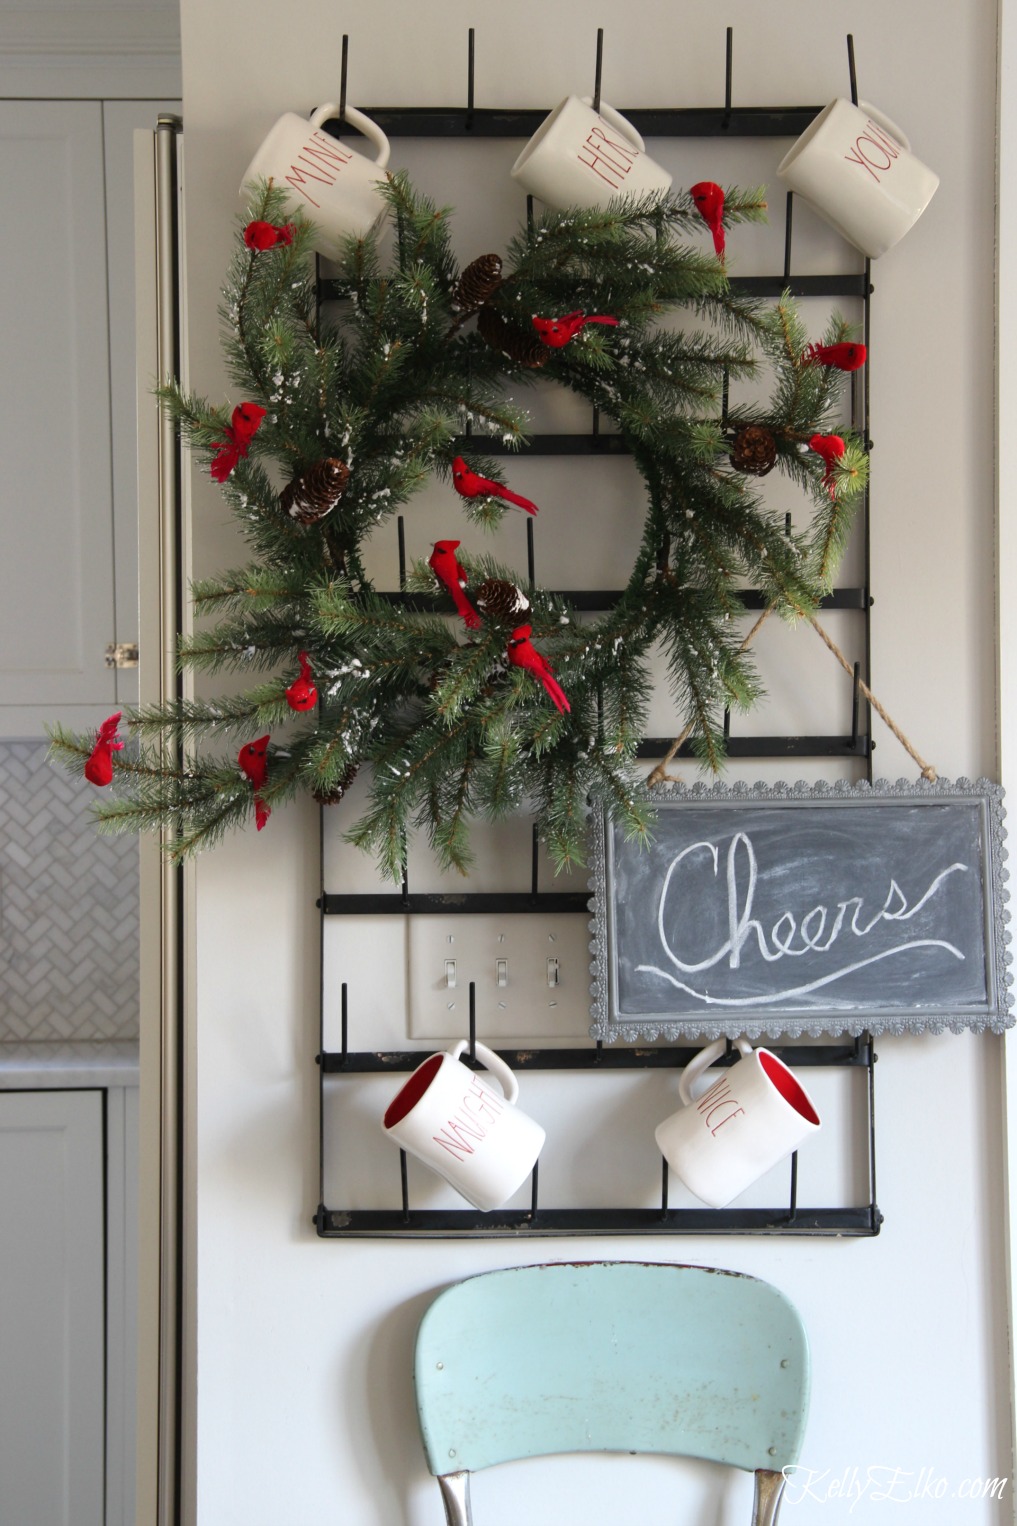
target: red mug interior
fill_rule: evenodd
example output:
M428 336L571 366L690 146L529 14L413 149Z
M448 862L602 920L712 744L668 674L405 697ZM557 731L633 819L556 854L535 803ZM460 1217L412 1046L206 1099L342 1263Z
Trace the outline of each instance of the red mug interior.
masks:
M819 1126L820 1120L806 1094L791 1071L775 1056L765 1050L757 1051L762 1069L780 1094L800 1115L813 1125Z
M417 1068L397 1094L384 1114L383 1123L384 1128L391 1128L408 1115L427 1091L442 1063L444 1057L441 1053L430 1057Z

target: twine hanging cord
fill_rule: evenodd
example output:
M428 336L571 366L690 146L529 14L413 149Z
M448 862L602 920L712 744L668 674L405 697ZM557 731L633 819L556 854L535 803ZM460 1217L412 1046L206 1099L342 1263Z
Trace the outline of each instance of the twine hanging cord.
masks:
M908 738L895 723L865 682L859 678L859 689L865 698L919 767L923 778L933 783L938 777L935 767L923 759ZM673 742L666 755L647 777L646 784L652 786L666 782L679 782L678 777L666 771L693 729L690 723ZM809 622L829 650L848 674L854 678L854 668L829 634L813 616L807 616ZM773 610L772 604L763 611L739 647L740 652L746 651Z

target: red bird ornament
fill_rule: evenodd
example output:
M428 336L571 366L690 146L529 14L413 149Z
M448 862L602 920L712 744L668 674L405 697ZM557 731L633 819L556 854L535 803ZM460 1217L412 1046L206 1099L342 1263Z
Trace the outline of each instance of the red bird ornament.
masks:
M824 486L828 489L831 499L836 498L836 489L834 468L836 462L845 454L845 441L839 435L824 435L814 434L809 441L809 448L822 458L826 467L822 480Z
M462 456L455 458L452 469L453 483L458 493L466 499L474 499L480 497L498 497L534 515L538 512L537 506L527 499L516 494L499 483L481 476L470 469Z
M559 712L571 711L569 701L553 675L553 670L547 659L534 648L530 641L533 626L525 624L515 628L507 644L507 654L509 662L529 673L541 683Z
M310 662L306 651L301 651L298 655L300 666L300 674L285 691L287 703L291 709L297 712L309 711L317 704L318 692L312 680Z
M244 244L253 252L263 252L281 245L291 245L293 240L294 228L292 224L274 225L266 221L256 220L249 223L244 230Z
M428 565L443 586L449 593L458 612L469 629L479 628L482 623L480 616L463 591L468 580L455 554L460 544L459 540L442 540L435 543Z
M238 755L238 762L242 772L251 783L256 793L267 783L267 753L270 734L266 735L242 746Z
M842 342L830 345L810 344L803 354L803 364L820 364L838 369L844 372L851 372L858 369L865 363L867 356L867 348L864 344L851 342Z
M705 181L697 183L690 188L690 196L712 235L716 254L723 261L725 254L726 244L723 220L725 197L723 189L714 182Z
M238 762L242 772L251 783L254 791L254 802L256 827L258 831L262 830L269 818L271 810L260 797L259 791L267 783L267 753L270 734L266 735L242 746L238 755Z
M534 315L532 322L541 342L551 348L561 348L568 344L587 324L598 324L612 326L617 326L619 320L615 317L599 315L587 315L580 311L575 311L558 318L546 318Z
M122 712L116 712L101 723L96 736L96 741L92 752L84 766L84 777L94 785L101 787L110 785L113 775L112 752L123 749L124 743L116 736Z
M211 464L211 475L213 480L220 483L226 481L242 457L247 456L250 443L268 410L252 402L245 402L234 408L231 423L226 429L227 440L215 442L218 450Z

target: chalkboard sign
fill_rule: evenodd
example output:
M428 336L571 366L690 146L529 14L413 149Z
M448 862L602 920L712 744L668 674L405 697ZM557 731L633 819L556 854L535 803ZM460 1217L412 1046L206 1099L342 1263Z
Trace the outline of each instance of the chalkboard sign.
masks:
M987 780L958 782L716 787L644 793L657 809L649 844L630 842L612 819L598 818L594 831L593 1035L601 1039L745 1036L980 1029L999 1031L1012 1025L1003 839L1002 789Z

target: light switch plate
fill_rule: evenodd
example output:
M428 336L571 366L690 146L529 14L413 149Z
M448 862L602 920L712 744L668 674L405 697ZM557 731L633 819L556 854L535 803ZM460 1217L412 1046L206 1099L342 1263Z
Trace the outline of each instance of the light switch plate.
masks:
M409 1035L414 1038L453 1040L469 1033L469 982L476 982L477 1037L483 1041L547 1044L550 1040L587 1038L589 1023L590 982L589 921L585 915L565 914L452 915L409 918L408 949Z

